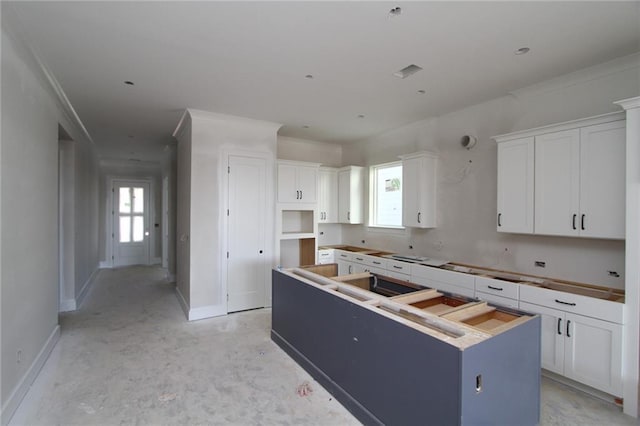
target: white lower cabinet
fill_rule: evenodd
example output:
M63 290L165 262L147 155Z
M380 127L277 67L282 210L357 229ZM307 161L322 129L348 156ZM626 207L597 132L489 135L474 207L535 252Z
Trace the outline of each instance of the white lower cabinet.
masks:
M622 396L622 325L614 323L545 307L521 301L519 309L540 314L542 319L541 334L542 367L548 370L615 396Z
M352 262L339 259L337 259L336 262L338 266L338 275L345 275L353 273L352 270L353 270L353 266Z
M318 263L321 264L328 264L333 263L335 262L334 251L333 249L321 249L319 250L318 251Z

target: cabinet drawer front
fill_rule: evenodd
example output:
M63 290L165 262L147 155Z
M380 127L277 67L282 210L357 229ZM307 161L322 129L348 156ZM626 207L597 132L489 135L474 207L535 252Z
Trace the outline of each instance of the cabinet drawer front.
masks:
M520 301L531 303L564 311L583 315L594 318L621 324L623 323L623 314L624 304L590 297L537 287L530 285L520 285Z
M519 284L496 279L477 276L479 277L475 277L475 287L476 291L488 294L492 294L501 297L513 299L518 299L519 295Z
M455 285L450 284L421 277L412 277L411 282L425 287L432 288L454 294L462 295L468 297L474 297L474 292L473 288L460 287Z
M387 260L387 270L394 272L399 273L410 275L411 273L411 264L404 262L392 260Z
M330 249L331 250L324 250L324 249L318 251L318 259L321 264L323 262L330 263L334 262L335 257L334 256L334 250Z
M473 290L475 289L475 277L468 274L440 269L438 268L421 265L411 264L411 273L412 277L420 277L425 278L466 288Z
M335 250L335 254L334 255L335 259L346 261L351 261L352 259L352 253L346 251L340 250Z
M485 293L477 291L475 297L481 300L494 304L514 309L518 309L518 301L513 299L495 295L490 293Z
M372 266L375 268L379 268L384 269L388 266L386 260L380 257L376 256L371 256L364 254L357 254L357 253L353 255L352 260L355 262L361 263L364 265Z
M387 269L384 273L383 275L385 275L389 277L404 281L411 281L410 276L409 274L400 273Z

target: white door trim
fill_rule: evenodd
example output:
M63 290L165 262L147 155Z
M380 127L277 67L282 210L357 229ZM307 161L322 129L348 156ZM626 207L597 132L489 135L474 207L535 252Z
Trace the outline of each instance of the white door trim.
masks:
M222 236L219 241L220 265L220 277L221 289L225 308L225 312L229 313L227 299L228 290L227 275L227 262L226 253L229 246L229 235L227 209L229 209L229 175L227 171L230 156L238 156L262 159L266 160L266 172L267 176L266 195L267 210L265 213L265 259L265 307L271 306L271 268L274 263L274 235L273 231L274 227L275 206L272 202L275 200L274 185L275 173L274 175L275 160L274 155L269 152L264 152L244 150L224 150L223 148L220 159L221 183L223 188L220 206L220 217L222 218L220 232Z
M153 225L155 218L154 182L152 177L138 178L131 178L119 176L107 176L106 195L105 227L106 255L107 259L103 264L101 261L101 267L113 268L114 264L114 229L113 224L115 208L114 203L114 194L113 190L115 182L123 181L135 183L144 183L149 185L149 257L148 264L152 261L153 256L151 254L155 246L155 236L154 238L155 229Z

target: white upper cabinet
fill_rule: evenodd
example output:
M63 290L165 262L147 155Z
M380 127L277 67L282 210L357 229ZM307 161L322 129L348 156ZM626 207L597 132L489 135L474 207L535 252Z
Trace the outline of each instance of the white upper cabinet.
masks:
M590 126L581 129L580 142L580 230L581 236L589 237L625 239L625 164L626 134L625 121L618 121L612 123Z
M318 179L318 174L319 164L278 160L278 202L285 203L317 203Z
M318 223L338 223L338 169L326 167L321 167L319 173L318 211Z
M403 173L402 183L403 199L402 212L403 218L402 223L404 227L425 228L432 228L436 227L436 193L437 171L437 154L424 151L414 154L401 156Z
M535 232L540 234L553 235L579 235L579 175L580 129L573 129L566 131L547 134L535 137Z
M360 224L364 222L364 168L357 166L347 166L338 170L338 222L349 224Z
M615 113L494 137L498 143L498 178L497 209L498 231L597 238L625 239L625 156L626 140L624 113Z
M497 204L497 230L501 232L526 233L533 233L534 223L534 137L527 137L498 144Z

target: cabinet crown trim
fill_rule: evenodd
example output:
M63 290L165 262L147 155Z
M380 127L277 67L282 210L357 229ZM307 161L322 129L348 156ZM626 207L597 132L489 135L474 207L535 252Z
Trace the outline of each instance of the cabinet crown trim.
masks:
M316 167L320 167L321 163L306 162L293 160L286 160L278 159L277 162L279 164L293 165L300 166Z
M626 110L637 108L640 108L640 97L636 97L632 98L627 98L613 103L619 105Z
M397 156L402 160L406 160L410 159L423 157L427 157L435 159L438 159L438 154L434 152L428 151L420 151L410 154L401 155Z
M491 137L498 143L504 142L515 139L534 136L561 131L611 122L625 120L625 112L614 112L596 116L564 122L548 125L530 129L495 136Z

